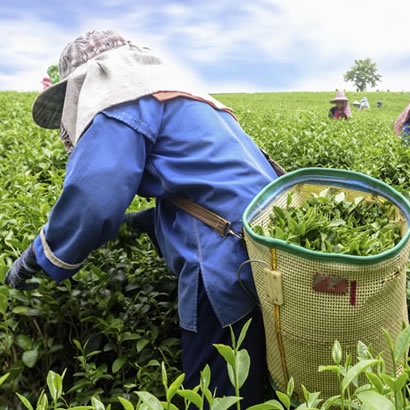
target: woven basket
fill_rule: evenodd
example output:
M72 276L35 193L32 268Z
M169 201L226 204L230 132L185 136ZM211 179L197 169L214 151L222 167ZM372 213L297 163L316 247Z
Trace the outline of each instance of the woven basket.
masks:
M357 342L360 340L373 347L374 354L389 350L381 328L387 329L394 340L402 328L403 322L407 323L406 290L406 268L410 251L410 204L403 196L384 183L362 174L340 170L312 168L292 172L276 180L259 193L245 211L243 217L245 239L258 295L262 309L266 335L268 368L274 384L284 392L290 375L295 379L295 400L302 398L301 384L305 385L310 392L321 391L324 398L339 394L336 377L327 372L319 373L317 366L331 364L331 348L336 339L341 343L344 353L350 353L355 361ZM392 201L396 209L396 219L401 227L402 239L395 247L378 255L366 257L317 252L276 239L263 237L254 233L250 226L256 225L267 226L273 205L286 208L288 193L293 192L292 206L296 206L328 186L346 194L346 200L350 201L359 196L369 200ZM391 367L389 355L385 353L384 358L388 367Z

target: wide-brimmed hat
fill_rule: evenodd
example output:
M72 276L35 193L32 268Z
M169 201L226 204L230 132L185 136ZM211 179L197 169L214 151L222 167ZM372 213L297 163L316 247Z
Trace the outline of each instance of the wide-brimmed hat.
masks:
M349 101L344 92L338 91L336 94L335 98L333 98L330 102L330 103L334 103L338 101Z
M61 118L62 116L67 85L67 81L76 69L102 53L127 45L129 42L112 30L99 31L95 30L86 33L84 36L80 36L66 46L63 50L59 60L59 69L60 81L44 90L37 98L34 103L32 111L33 118L37 125L43 128L52 129L60 128Z
M354 100L352 104L355 105L360 105L360 102L356 100L355 101Z

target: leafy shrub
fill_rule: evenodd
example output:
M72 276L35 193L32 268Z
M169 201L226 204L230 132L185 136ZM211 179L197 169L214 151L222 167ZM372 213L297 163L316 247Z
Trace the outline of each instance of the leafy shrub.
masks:
M116 240L92 254L86 266L73 279L57 284L42 276L40 289L32 293L21 293L0 285L0 374L8 374L1 387L0 410L8 408L15 410L23 408L15 390L33 403L44 388L49 370L61 375L66 368L64 379L65 400L72 406L88 404L91 396L99 397L105 405L120 406L116 396L136 402L137 397L129 392L134 390L149 391L164 400L160 363L165 362L171 377L177 373L180 355L179 332L176 308L177 282L154 252L146 237L137 237L125 230ZM410 179L410 152L392 132L393 122L407 102L407 96L393 93L369 95L369 100L384 99L384 109L354 114L354 119L347 121L327 121L328 102L334 93L280 93L247 95L222 95L216 97L234 108L243 127L252 137L288 170L311 166L345 168L363 172L383 180L408 195ZM66 154L56 131L47 131L34 126L30 116L34 93L1 92L0 97L0 193L1 199L0 222L0 282L14 259L29 245L47 219L47 215L61 192L65 170ZM131 206L132 211L149 206L145 200L136 199Z
M159 362L164 361L172 368L178 365L180 347L176 311L176 283L144 239L133 238L132 244L123 249L116 241L93 255L85 268L71 281L65 281L58 285L48 280L42 280L38 291L31 293L23 293L13 290L9 291L12 303L7 313L7 322L1 325L5 332L0 334L1 371L10 373L10 378L2 388L10 394L17 389L29 398L43 388L44 375L51 369L57 372L67 369L65 380L72 386L67 396L73 403L82 404L88 402L89 396L98 392L106 397L122 394L134 387L143 388L158 393L160 376Z
M90 396L96 393L109 397L126 394L132 388L148 389L159 394L160 382L160 362L165 361L171 370L179 366L180 348L176 306L177 292L176 278L169 273L162 260L158 258L146 237L137 237L130 232L123 231L118 238L92 254L84 268L72 279L58 284L42 275L40 288L34 292L19 292L0 285L0 374L9 374L0 394L0 408L21 409L21 403L12 392L18 391L30 400L44 388L45 377L50 369L58 373L67 368L64 381L71 386L66 395L68 400L79 405L88 402ZM55 132L47 132L34 126L29 116L34 94L0 93L0 174L3 184L0 189L2 204L0 215L0 282L14 259L29 245L45 222L48 213L61 192L66 158L65 151ZM135 210L148 206L146 201L137 199L131 206Z
M397 410L409 408L410 376L407 355L410 345L410 326L406 326L397 338L395 346L386 330L384 333L389 343L393 364L393 372L386 371L382 353L377 358L373 357L370 348L360 341L357 345L357 359L347 355L343 361L343 353L339 342L335 341L332 350L333 365L319 367L318 372L326 371L333 373L338 379L341 394L322 400L319 392L310 393L302 384L304 395L302 404L293 402L294 380L290 377L286 392L276 391L277 398L252 406L248 410L287 410L291 408L311 410L327 410L335 406L342 409L380 409ZM235 406L236 410L240 410L240 390L248 377L250 365L250 358L246 349L240 349L250 324L249 320L244 326L237 341L232 331L232 347L220 344L214 346L225 359L230 380L235 391L235 396L216 397L216 392L209 389L212 374L207 364L201 373L199 385L191 389L184 389L183 385L185 374L179 374L170 384L164 363L161 366L161 373L164 401L147 391L133 391L138 400L135 406L133 402L123 397L117 398L125 410L169 410L188 409L194 406L200 410L207 408L218 410L226 410ZM61 409L83 410L87 409L102 410L111 410L111 404L105 407L96 394L90 397L90 406L71 406L64 397L63 384L64 371L62 376L50 370L47 376L48 395L44 390L38 396L36 410ZM31 404L22 394L16 393L20 400L28 410L34 410ZM0 380L0 388L9 375L5 374Z

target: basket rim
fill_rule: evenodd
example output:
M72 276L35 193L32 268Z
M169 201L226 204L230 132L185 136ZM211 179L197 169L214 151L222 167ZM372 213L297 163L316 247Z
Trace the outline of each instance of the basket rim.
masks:
M246 208L242 216L243 227L247 234L256 242L267 247L285 251L309 259L319 259L325 262L359 264L363 265L378 263L397 255L406 245L410 237L410 203L401 193L382 181L359 172L329 168L303 168L284 175L276 179L263 188L254 198ZM405 234L397 245L390 249L376 255L362 256L333 253L328 253L310 250L298 245L274 238L269 238L256 234L248 224L260 211L265 209L262 201L272 200L272 194L278 195L295 185L311 181L317 184L329 185L353 189L354 185L364 192L382 196L391 201L404 215L407 221L408 228Z

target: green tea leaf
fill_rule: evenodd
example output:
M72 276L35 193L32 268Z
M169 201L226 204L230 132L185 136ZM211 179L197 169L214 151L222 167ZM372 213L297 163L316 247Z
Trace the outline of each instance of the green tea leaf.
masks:
M226 362L232 366L235 366L235 357L233 349L229 346L221 344L214 344L214 346L218 351L220 355L224 358Z
M148 392L144 391L139 391L135 393L139 396L139 398L142 400L149 410L163 410L163 407L161 403L155 396Z
M165 401L161 401L161 405L162 405L164 409L173 410L180 410L179 408L172 403L167 402Z
M249 406L247 410L284 410L284 408L282 404L279 401L275 400L269 400L264 403L258 404L250 407Z
M333 360L337 365L340 364L342 357L342 349L340 344L339 341L336 340L333 345L332 350L332 358Z
M131 402L126 399L125 399L122 397L118 397L118 399L122 405L122 406L124 409L125 410L134 410L134 407Z
M359 359L367 359L372 358L368 356L370 355L368 348L365 343L361 342L363 341L358 341L357 346L357 354Z
M23 334L18 334L16 337L15 341L18 346L22 349L26 351L32 349L32 344L33 340L27 336Z
M247 333L252 321L252 319L249 319L242 328L236 344L236 349L238 349L239 350L247 334Z
M53 371L49 370L47 377L47 386L50 393L50 395L54 402L58 402L56 401L61 397L63 388L62 381L63 377Z
M125 356L121 356L123 357L119 357L113 362L112 367L112 371L114 374L118 372L123 366L127 361L127 357Z
M395 407L392 402L382 395L376 392L372 391L365 391L357 394L358 398L368 410L395 410Z
M226 410L228 409L242 399L239 397L232 397L228 396L228 397L219 398L215 398L211 407L210 406L210 410Z
M161 362L161 370L162 382L165 389L166 391L168 388L168 379L167 372L165 367L165 363L163 362Z
M238 383L237 387L240 388L243 386L248 377L251 361L249 354L247 350L243 349L244 350L239 350L236 354L235 365L235 369L237 376L237 383Z
M293 377L290 377L289 381L288 381L286 394L290 397L292 397L294 390L294 381Z
M177 393L179 396L187 400L197 407L198 409L202 408L203 404L203 400L199 394L191 390L178 390Z
M323 410L327 410L338 404L340 405L341 400L341 396L339 395L335 396L333 396L324 401L320 409Z
M22 395L18 393L16 393L20 400L28 410L33 410L33 408L28 399L26 398Z
M139 339L136 345L138 353L139 352L141 352L144 348L150 344L150 340L148 339Z
M322 366L323 365L319 366L318 371L321 372L326 371L330 371L336 374L340 374L341 373L341 369L340 366L336 365L332 365Z
M38 354L38 350L34 349L34 350L25 351L22 356L22 360L26 367L33 368L37 362L39 356Z
M40 394L39 398L38 398L36 406L36 410L48 410L48 398L46 394L44 393L44 389Z
M396 340L394 351L394 356L396 361L403 359L404 355L408 352L410 344L410 325L409 325L403 329L397 337Z
M296 207L287 206L282 208L276 205L272 207L272 211L266 223L253 228L260 235L267 237L272 237L316 251L330 253L341 253L359 256L366 256L378 254L392 248L398 244L401 238L400 227L397 222L391 220L392 216L391 206L376 199L372 200L364 200L360 196L356 201L350 202L345 200L346 194L342 191L335 193L335 189L328 188L322 191L319 196L313 194L311 198L306 199Z
M94 410L105 410L105 407L103 403L97 398L96 397L92 397L91 400L92 406Z
M202 371L201 370L200 384L201 390L204 391L207 389L208 389L209 385L210 385L211 373L209 365L206 365Z
M285 393L278 391L276 391L277 396L278 398L283 404L286 409L289 409L291 404L290 399Z
M7 287L5 286L0 286L0 315L1 315L5 316L8 308L9 302L8 304L9 291Z
M399 392L404 386L408 380L408 375L405 373L401 374L400 376L394 377L388 374L383 373L379 375L383 381L386 385L390 387L390 389L394 392Z
M167 402L171 402L174 396L180 388L185 378L185 374L180 374L169 387L166 393Z
M384 386L382 381L379 377L379 376L374 373L370 372L365 372L366 377L367 377L370 382L374 387L378 393L383 394L384 390Z
M70 407L70 410L92 410L95 408L92 406L73 406L75 407ZM106 409L108 410L108 408Z
M10 375L10 373L8 373L4 374L4 375L0 377L0 386L5 382Z
M364 360L360 361L350 368L347 372L345 377L343 378L341 386L343 393L346 389L352 382L355 379L363 372L368 368L377 365L379 362L379 360L373 359L371 360Z

